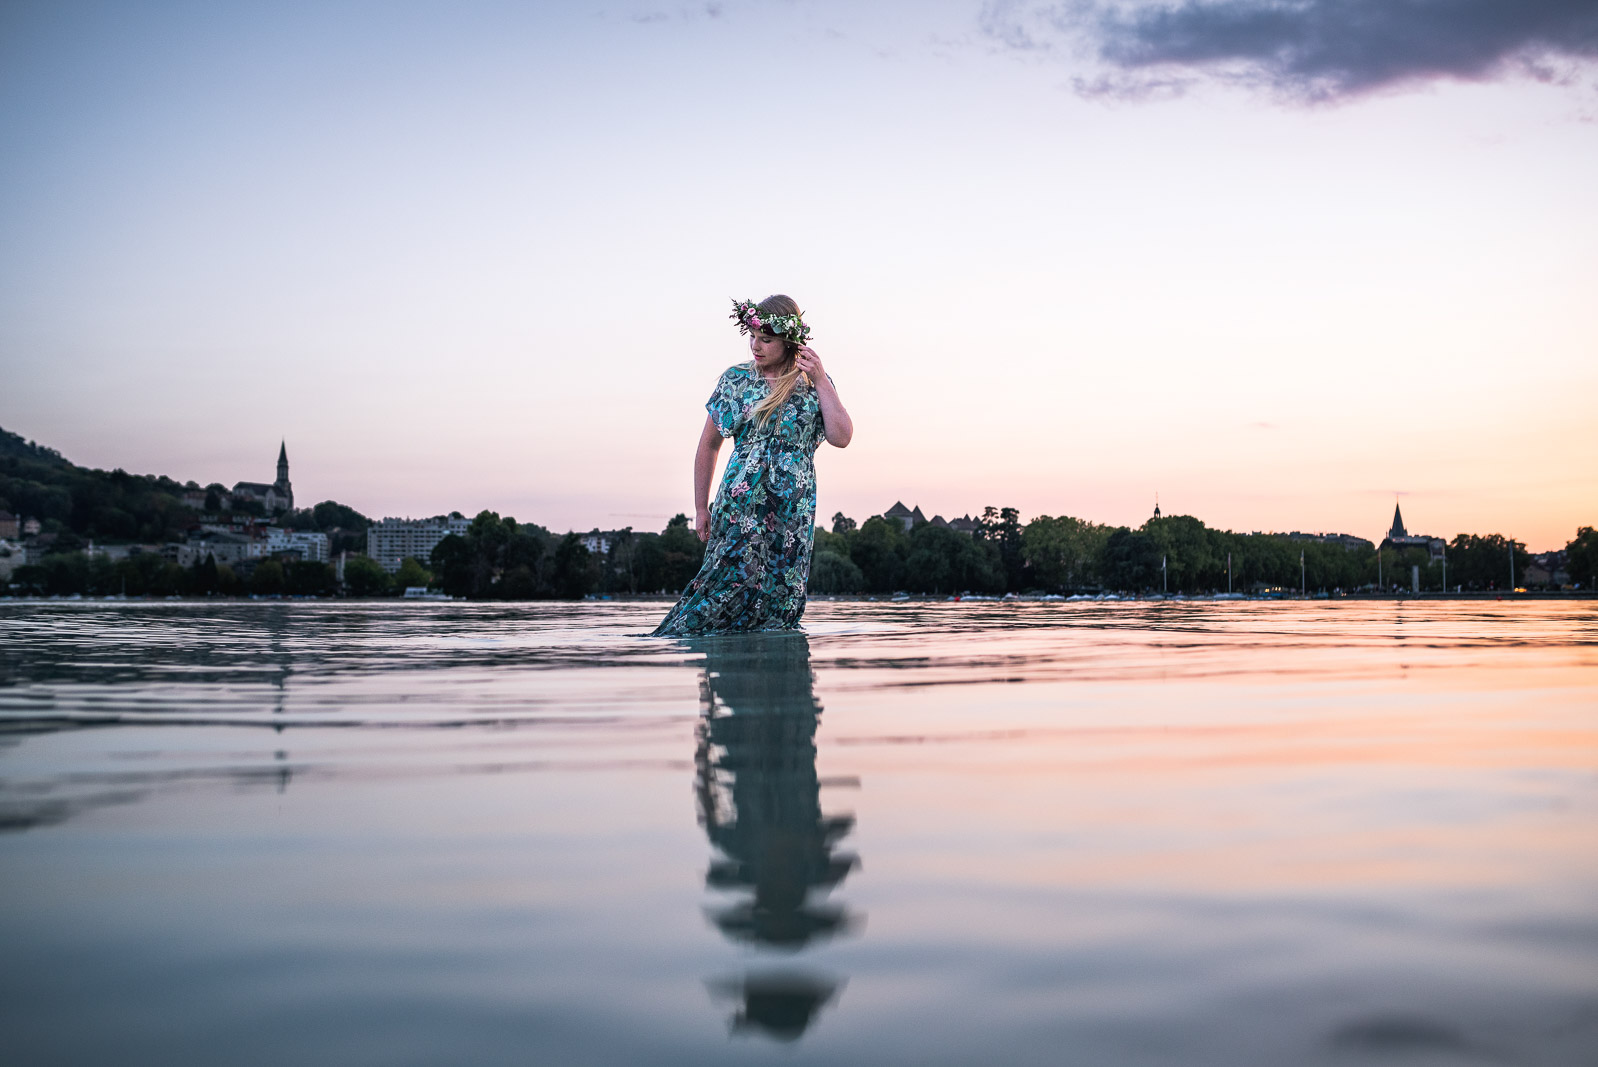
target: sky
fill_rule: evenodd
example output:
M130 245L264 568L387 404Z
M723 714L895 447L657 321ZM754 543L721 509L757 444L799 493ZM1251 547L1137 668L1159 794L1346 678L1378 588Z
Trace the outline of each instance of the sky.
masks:
M761 0L702 3L8 3L0 7L0 425L90 466L225 483L271 480L279 442L286 440L298 504L334 499L377 517L492 510L554 529L655 528L693 506L691 465L708 395L723 368L748 358L729 299L795 296L856 428L852 445L818 453L818 518L878 514L897 500L949 518L991 506L1137 526L1155 506L1231 530L1324 530L1381 538L1399 501L1411 533L1503 532L1537 551L1563 546L1598 510L1598 0L1171 0L1167 3Z

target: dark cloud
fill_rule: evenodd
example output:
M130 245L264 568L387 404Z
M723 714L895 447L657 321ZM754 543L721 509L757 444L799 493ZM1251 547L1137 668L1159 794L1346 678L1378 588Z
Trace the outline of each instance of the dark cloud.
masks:
M1516 74L1551 81L1572 80L1579 68L1598 58L1598 0L1179 0L1151 3L1109 3L1099 0L1033 5L1015 0L989 0L982 10L981 27L989 38L1008 48L1026 51L1070 49L1092 58L1099 70L1075 83L1084 94L1144 95L1177 92L1198 78L1212 78L1259 87L1304 101L1329 101L1437 79L1486 80Z

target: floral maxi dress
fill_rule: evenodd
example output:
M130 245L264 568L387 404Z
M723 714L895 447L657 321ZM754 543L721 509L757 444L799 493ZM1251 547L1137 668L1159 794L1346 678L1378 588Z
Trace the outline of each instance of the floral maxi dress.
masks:
M813 537L815 498L814 454L825 434L817 391L803 378L786 402L761 426L754 421L754 407L768 395L769 386L752 361L730 367L720 378L706 407L718 431L735 441L711 513L709 536L703 565L654 634L686 636L722 632L794 629L804 611Z

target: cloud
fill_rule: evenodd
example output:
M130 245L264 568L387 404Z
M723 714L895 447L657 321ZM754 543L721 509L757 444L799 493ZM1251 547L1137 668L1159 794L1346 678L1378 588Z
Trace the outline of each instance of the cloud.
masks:
M1083 95L1140 96L1177 94L1198 80L1209 79L1261 89L1302 102L1332 102L1443 79L1483 81L1516 75L1552 82L1570 82L1598 57L1598 0L1173 0L1153 3L1118 0L1080 0L1036 6L1020 0L988 0L978 20L984 34L1004 48L1024 52L1068 52L1098 69L1074 80Z
M652 10L637 12L629 16L632 22L642 24L660 23L671 21L693 21L700 18L719 19L724 15L725 9L723 3L711 2L692 8L680 8L673 12L661 10Z

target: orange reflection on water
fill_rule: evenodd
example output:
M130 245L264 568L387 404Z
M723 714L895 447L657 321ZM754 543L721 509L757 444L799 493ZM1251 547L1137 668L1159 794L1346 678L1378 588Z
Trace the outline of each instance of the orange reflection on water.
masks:
M1062 661L1077 654L1086 634L1065 629L1005 636L1001 643L972 632L928 651L924 673L938 673L940 656L1001 666L1024 684L908 684L903 669L863 663L819 676L831 717L822 773L857 775L865 784L861 849L876 869L901 859L924 877L1043 885L1249 894L1431 886L1460 891L1512 885L1594 886L1598 839L1592 783L1598 771L1598 723L1589 650L1564 640L1490 641L1449 641L1447 614L1420 621L1434 632L1418 651L1374 634L1365 642L1199 640L1164 663L1177 679L1149 682L1154 655L1142 648L1142 669L1084 655L1080 681L1061 681ZM957 847L893 851L893 845L930 821ZM1063 656L1047 656L1050 641L1065 646ZM1118 635L1133 646L1136 626Z

